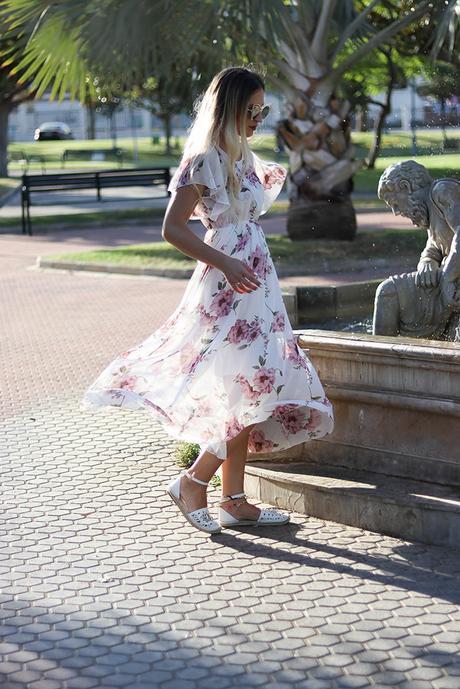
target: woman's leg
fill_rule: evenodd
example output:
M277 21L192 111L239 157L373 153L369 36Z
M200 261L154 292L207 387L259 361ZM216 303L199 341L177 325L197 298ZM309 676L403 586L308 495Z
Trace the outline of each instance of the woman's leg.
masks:
M185 475L181 477L180 489L180 493L186 503L188 511L193 511L207 506L207 499L206 495L207 487L196 483ZM210 480L224 460L220 460L212 453L206 451L197 458L192 466L188 469L188 473L192 476L207 483Z
M227 458L222 466L222 499L224 500L227 496L237 494L244 492L244 473L247 456L247 450L249 435L251 430L255 424L252 424L244 429L240 434L227 443ZM252 519L257 520L260 513L260 509L240 499L226 501L222 507L236 518L243 519Z
M215 455L207 451L200 455L187 472L198 479L208 482L223 462L222 471L222 487L224 495L243 492L244 476L244 469L246 461L249 432L254 424L245 428L234 438L227 442L227 460L219 460ZM207 506L206 491L207 487L196 483L184 475L181 479L181 487L180 492L187 506L188 511L199 509ZM247 518L251 518L255 510L257 519L259 509L249 505L253 509Z
M223 495L237 494L244 491L244 471L246 462L248 442L250 432L255 424L246 427L235 437L231 440L227 442L227 458L222 466L222 489Z

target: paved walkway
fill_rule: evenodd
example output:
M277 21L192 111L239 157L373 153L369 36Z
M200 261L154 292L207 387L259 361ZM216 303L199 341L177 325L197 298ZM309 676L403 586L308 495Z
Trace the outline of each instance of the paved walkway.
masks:
M0 592L0 689L218 689L265 686L274 689L346 689L396 687L404 689L458 689L460 685L460 555L446 549L413 544L294 513L290 525L276 529L226 531L212 538L191 529L164 493L164 484L179 471L172 460L175 443L146 415L116 410L93 415L79 411L78 402L85 388L112 357L153 332L178 304L186 282L164 279L31 270L36 254L109 240L109 233L83 230L30 238L11 235L0 236L1 399L2 441L0 448L2 478ZM111 245L133 240L132 226L112 232ZM212 510L219 492L210 491Z

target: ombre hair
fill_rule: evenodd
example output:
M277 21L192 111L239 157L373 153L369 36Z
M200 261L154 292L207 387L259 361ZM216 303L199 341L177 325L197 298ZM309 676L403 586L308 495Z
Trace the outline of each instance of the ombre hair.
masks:
M258 73L246 67L228 67L216 74L205 92L196 102L194 106L195 116L184 149L184 159L192 160L197 156L205 154L214 146L224 146L226 154L225 159L228 175L228 190L232 206L235 210L241 183L235 172L235 162L242 158L243 171L247 170L251 161L251 154L246 135L246 124L247 110L253 95L258 89L265 89L264 81Z

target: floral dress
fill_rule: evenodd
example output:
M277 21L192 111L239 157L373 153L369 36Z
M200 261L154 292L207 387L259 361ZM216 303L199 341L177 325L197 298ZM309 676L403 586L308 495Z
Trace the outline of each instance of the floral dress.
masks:
M242 161L236 162L236 173L241 180L237 216L232 208L226 185L226 152L214 146L209 152L191 161L183 160L170 183L171 192L184 185L196 184L205 185L205 191L194 212L207 229L204 241L215 249L246 262L258 276L261 286L252 292L243 294L234 291L220 270L199 261L178 306L166 322L144 341L134 346L110 363L86 392L81 407L88 410L107 406L148 411L172 437L199 444L223 460L227 455L226 443L248 425L255 424L250 433L248 447L250 454L282 450L311 439L318 439L333 430L333 411L314 367L304 352L299 348L288 319L275 269L258 218L267 210L282 188L287 171L275 163L264 163L253 153L251 164L244 170Z

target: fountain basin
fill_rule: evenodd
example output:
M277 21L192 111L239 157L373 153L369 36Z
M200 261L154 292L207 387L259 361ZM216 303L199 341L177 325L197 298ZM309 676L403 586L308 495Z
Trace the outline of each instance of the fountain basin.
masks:
M333 434L321 440L303 444L302 455L306 461L325 462L387 474L460 486L460 451L458 437L460 425L460 349L457 344L427 340L305 330L297 332L300 346L308 351L334 407L336 422Z
M460 349L456 343L396 337L374 336L317 330L296 330L300 346L307 351L320 376L335 413L335 427L332 434L320 440L303 443L283 452L260 455L248 467L246 490L263 500L313 515L405 538L460 547L460 453L458 435L460 424Z

